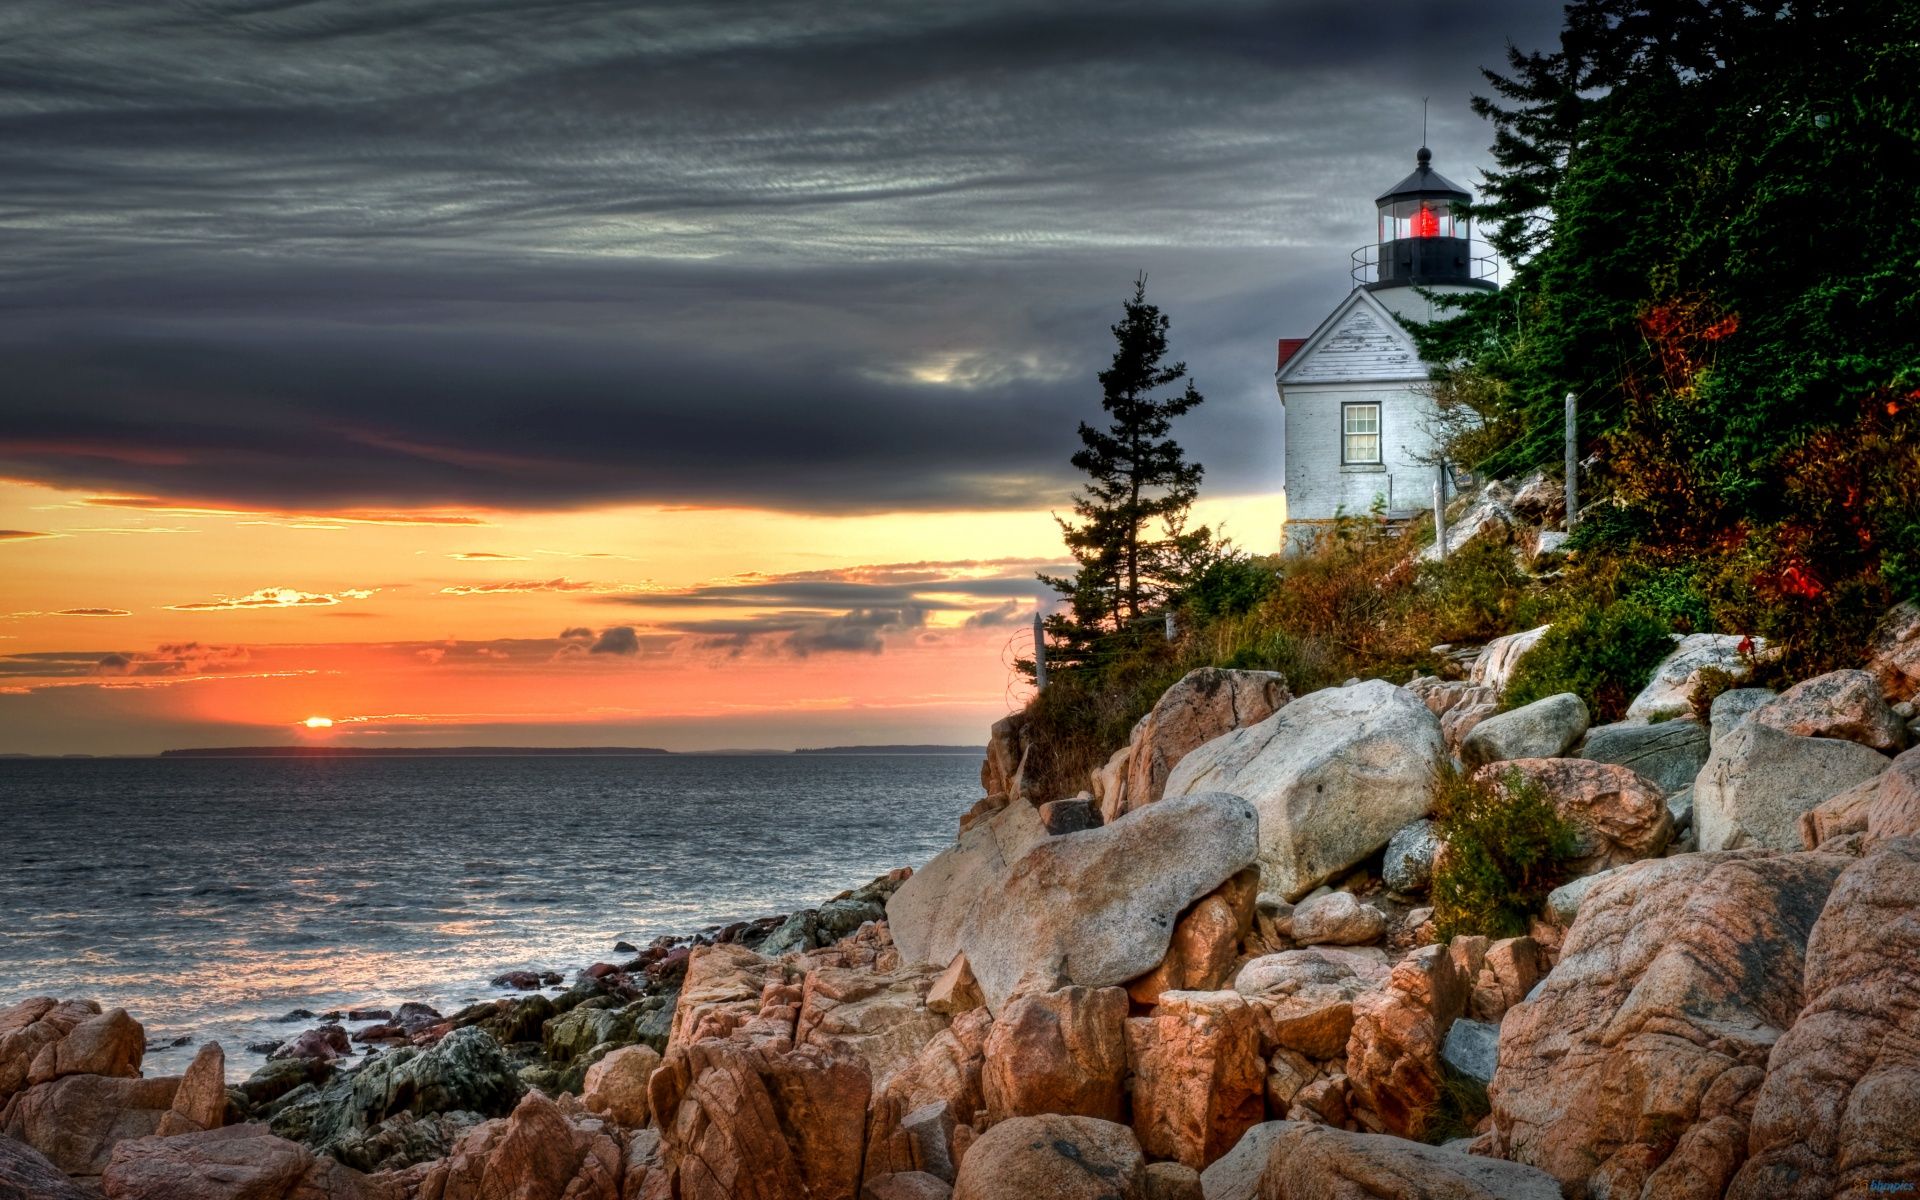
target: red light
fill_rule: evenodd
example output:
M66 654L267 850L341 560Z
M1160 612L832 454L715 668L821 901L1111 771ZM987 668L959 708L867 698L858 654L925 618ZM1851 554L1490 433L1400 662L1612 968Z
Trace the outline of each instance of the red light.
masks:
M1436 211L1423 205L1413 219L1412 237L1436 237L1439 233L1439 219Z

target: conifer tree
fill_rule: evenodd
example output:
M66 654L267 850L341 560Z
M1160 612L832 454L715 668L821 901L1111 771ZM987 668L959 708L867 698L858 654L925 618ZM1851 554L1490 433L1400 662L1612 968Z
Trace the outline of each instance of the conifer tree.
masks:
M1062 644L1050 653L1061 662L1091 659L1095 643L1167 603L1213 543L1209 529L1187 529L1187 513L1196 496L1204 468L1186 460L1183 448L1170 436L1172 420L1203 403L1182 362L1167 363L1169 318L1147 300L1142 275L1119 323L1111 327L1117 345L1111 365L1099 374L1103 408L1110 419L1103 429L1083 422L1078 428L1082 446L1070 461L1089 478L1074 504L1075 521L1059 519L1064 538L1079 568L1071 577L1040 576L1068 601L1069 612L1051 618L1048 631Z

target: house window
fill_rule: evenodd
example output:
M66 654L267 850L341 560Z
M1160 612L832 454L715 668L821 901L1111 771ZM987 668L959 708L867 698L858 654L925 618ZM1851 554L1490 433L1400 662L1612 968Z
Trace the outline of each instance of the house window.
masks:
M1342 464L1381 464L1380 423L1380 405L1376 403L1351 403L1342 405Z

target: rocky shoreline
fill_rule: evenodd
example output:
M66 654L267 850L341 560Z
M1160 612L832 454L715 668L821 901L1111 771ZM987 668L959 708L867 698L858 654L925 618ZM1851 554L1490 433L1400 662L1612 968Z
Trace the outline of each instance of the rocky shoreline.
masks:
M1451 678L1356 682L1295 697L1274 673L1198 669L1170 689L1078 796L1032 794L1035 746L1019 713L995 726L975 803L947 851L797 913L628 948L551 995L552 976L500 977L516 994L443 1015L424 1006L315 1016L244 1083L227 1088L221 1047L208 1043L181 1077L143 1077L144 1031L126 1012L45 997L0 1011L0 1196L376 1200L1016 1199L1249 1200L1844 1195L1920 1182L1920 748L1920 609L1889 613L1870 662L1773 692L1736 685L1701 703L1710 671L1732 681L1766 648L1713 634L1681 638L1622 723L1592 727L1580 698L1563 694L1500 713L1499 693L1538 630L1440 654ZM1573 831L1568 882L1537 905L1514 936L1440 935L1431 891L1451 860L1438 797L1454 777L1541 796Z

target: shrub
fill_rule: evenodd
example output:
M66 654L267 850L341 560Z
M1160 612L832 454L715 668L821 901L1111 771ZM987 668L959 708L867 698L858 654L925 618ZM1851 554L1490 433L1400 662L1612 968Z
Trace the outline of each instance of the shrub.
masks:
M1389 536L1380 520L1343 516L1317 531L1310 545L1285 560L1280 584L1259 611L1262 623L1295 639L1320 641L1346 660L1348 674L1390 669L1425 653L1428 644L1409 636L1400 617L1413 590L1417 575L1406 540Z
M1646 610L1673 630L1681 633L1710 632L1715 627L1709 602L1700 584L1696 568L1692 566L1630 568L1623 573L1623 583L1626 588L1625 600Z
M1698 671L1695 683L1689 694L1689 705L1694 716L1704 725L1710 721L1712 703L1718 696L1736 686L1736 680L1731 673L1717 666L1706 666Z
M1631 699L1645 686L1659 662L1673 649L1667 624L1639 604L1621 600L1603 607L1579 606L1562 614L1518 664L1502 701L1509 710L1565 691L1582 697L1597 724L1621 720Z
M1209 562L1190 583L1181 598L1181 607L1188 620L1203 622L1245 614L1253 610L1273 589L1279 577L1278 560L1272 557L1254 557L1228 550Z
M1513 770L1500 783L1449 773L1442 785L1436 807L1437 833L1444 847L1435 868L1431 892L1436 930L1444 941L1456 935L1517 936L1526 933L1529 920L1552 890L1566 880L1565 863L1577 853L1577 831L1558 811L1544 788Z
M1511 548L1491 539L1479 539L1452 553L1446 561L1424 563L1419 572L1419 593L1412 613L1423 625L1423 636L1417 640L1431 644L1484 642L1514 629L1517 611L1524 605L1530 580Z
M1033 795L1046 799L1069 798L1090 785L1089 773L1125 743L1133 725L1188 668L1171 647L1143 638L1140 644L1095 666L1079 666L1059 671L1028 705L1029 736L1036 746L1037 760L1029 764L1027 779Z

